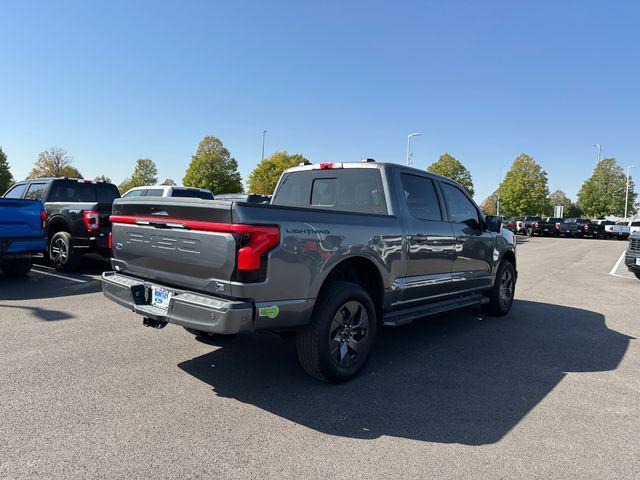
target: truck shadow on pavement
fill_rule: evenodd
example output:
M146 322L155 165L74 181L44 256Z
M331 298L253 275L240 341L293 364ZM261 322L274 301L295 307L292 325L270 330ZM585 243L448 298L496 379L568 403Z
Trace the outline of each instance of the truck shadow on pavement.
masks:
M267 335L241 335L209 341L222 347L210 353L179 364L181 369L213 387L215 394L249 404L301 425L331 435L367 439L377 438L383 435L433 442L479 445L497 442L525 417L569 372L597 372L615 370L624 355L632 338L607 328L603 314L581 309L526 301L516 301L510 314L503 318L485 317L476 308L426 319L398 329L382 329L369 364L359 377L348 383L337 385L324 384L307 376L298 364L293 339L282 339Z

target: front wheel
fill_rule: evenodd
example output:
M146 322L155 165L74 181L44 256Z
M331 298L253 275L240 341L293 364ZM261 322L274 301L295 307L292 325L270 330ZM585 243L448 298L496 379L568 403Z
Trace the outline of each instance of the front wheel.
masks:
M375 339L377 323L376 310L368 293L359 285L349 282L335 281L325 287L317 300L310 325L296 333L296 344L299 361L306 372L317 379L336 383L348 380L356 376L365 365L369 357Z
M483 305L483 309L488 313L495 316L504 316L510 311L513 301L515 293L516 277L516 273L512 263L503 259L497 271L493 287L489 295L489 302Z
M32 259L12 259L3 261L0 266L5 276L10 277L23 277L27 275L30 271L32 267L33 263Z

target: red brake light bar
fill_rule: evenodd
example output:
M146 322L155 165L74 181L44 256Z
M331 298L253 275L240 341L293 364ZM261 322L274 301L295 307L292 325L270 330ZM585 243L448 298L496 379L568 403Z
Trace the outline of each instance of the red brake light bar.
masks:
M259 270L261 256L278 245L280 241L280 232L277 226L235 224L168 218L126 216L112 215L110 219L112 223L120 223L150 225L163 225L203 231L237 233L241 234L237 259L237 270Z
M48 215L47 211L43 209L40 213L41 227L42 230L45 230L47 226Z

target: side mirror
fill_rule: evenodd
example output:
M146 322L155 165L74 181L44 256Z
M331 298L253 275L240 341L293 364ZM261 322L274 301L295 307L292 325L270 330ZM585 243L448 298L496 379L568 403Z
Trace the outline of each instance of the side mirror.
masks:
M493 232L498 233L501 231L502 227L502 222L500 218L496 216L486 216L485 219L486 224L489 231Z

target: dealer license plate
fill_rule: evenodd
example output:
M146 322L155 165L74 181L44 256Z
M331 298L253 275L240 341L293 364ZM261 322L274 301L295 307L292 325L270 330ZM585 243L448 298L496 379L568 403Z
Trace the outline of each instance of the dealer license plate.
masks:
M157 287L151 287L151 304L156 307L160 308L164 310L168 310L169 305L172 294L169 290Z

